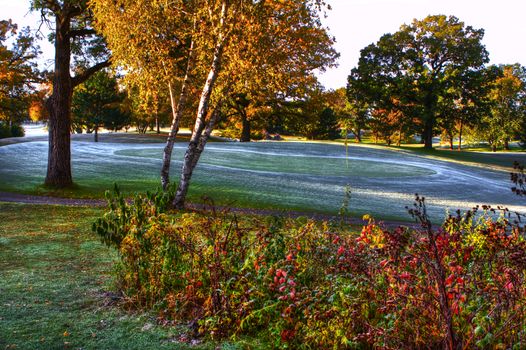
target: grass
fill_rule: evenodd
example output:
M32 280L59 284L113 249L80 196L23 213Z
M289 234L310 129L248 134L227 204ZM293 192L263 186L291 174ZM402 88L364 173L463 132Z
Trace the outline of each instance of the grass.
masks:
M520 154L507 152L486 153L489 151L483 150L464 150L460 151L447 149L441 149L427 150L422 148L406 147L402 147L402 149L421 155L434 157L439 159L464 163L472 165L483 166L487 165L502 168L509 170L513 169L513 162L519 160L526 161L526 153L521 152Z
M116 305L110 305L113 281L111 276L112 262L116 257L115 252L102 245L90 230L91 224L102 213L102 209L8 204L0 202L0 349L214 349L218 344L206 343L192 346L176 341L184 329L180 327L164 327L156 324L154 314L127 312ZM243 343L227 344L223 348L239 349Z
M349 208L353 216L360 217L366 213L385 220L409 220L405 207L412 205L415 192L427 195L430 212L437 221L442 220L446 207L466 209L478 204L494 204L512 207L518 202L509 195L509 176L506 171L496 172L487 171L489 162L511 166L511 159L498 157L526 158L526 154L492 154L442 151L429 151L408 147L402 148L352 144L346 151L339 142L272 142L234 143L210 143L203 154L192 179L188 200L198 203L204 195L213 198L216 204L237 207L336 214L342 201L346 185L351 185L352 197ZM114 134L101 134L101 143L93 143L91 135L74 135L72 160L75 187L63 190L49 189L41 185L45 176L47 147L46 141L13 144L0 148L0 191L7 191L63 197L99 198L117 182L124 193L153 191L158 188L164 138L153 134L118 133ZM171 180L177 182L185 149L185 143L176 143L171 164ZM467 157L464 162L482 159L477 168L442 161L446 155L460 163L459 156Z
M489 166L508 171L512 169L514 161L519 161L526 162L526 149L514 148L510 151L500 150L496 152L492 152L490 147L482 145L472 146L464 146L460 152L456 149L452 150L448 148L436 147L431 150L424 148L422 144L403 144L400 146L388 146L383 143L376 144L371 137L364 137L361 145L388 149L402 151L412 154L442 160L482 167ZM354 140L347 140L351 144L356 144ZM339 140L337 142L344 144L345 140Z

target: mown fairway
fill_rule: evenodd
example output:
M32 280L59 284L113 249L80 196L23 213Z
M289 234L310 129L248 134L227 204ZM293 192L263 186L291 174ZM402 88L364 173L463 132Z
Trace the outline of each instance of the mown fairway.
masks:
M347 150L343 145L331 144L291 142L226 143L208 144L195 173L190 192L191 200L197 201L205 194L220 204L232 206L305 210L335 214L342 202L347 184L351 189L350 211L356 215L370 214L385 219L408 219L405 206L412 206L414 194L418 193L426 197L430 213L436 221L442 219L447 209L465 209L481 204L502 205L514 210L523 211L522 202L511 193L508 172L426 158L410 153L379 148L350 145ZM79 187L71 196L99 196L116 182L126 191L154 190L157 186L164 139L126 134L103 135L100 143L93 143L88 135L78 135L73 143L73 176ZM47 152L47 141L37 141L0 146L0 177L2 190L27 192L42 191L39 187L45 175ZM177 143L173 154L172 180L176 180L187 143ZM517 155L517 159L524 161L525 153Z

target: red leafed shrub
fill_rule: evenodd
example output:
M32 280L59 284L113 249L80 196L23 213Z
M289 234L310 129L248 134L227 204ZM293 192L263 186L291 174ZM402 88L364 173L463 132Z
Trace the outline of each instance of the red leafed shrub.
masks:
M486 207L448 217L440 227L434 228L427 217L424 199L417 196L415 206L409 210L419 223L418 227L385 228L370 218L359 234L329 223L273 218L239 218L228 213L196 214L173 214L151 208L156 200L143 198L130 202L114 198L110 210L94 227L106 243L117 248L120 255L117 275L120 287L132 305L157 308L161 318L195 322L197 333L215 338L237 336L241 334L256 334L276 348L381 348L386 349L459 348L526 348L526 247L524 227L507 212Z

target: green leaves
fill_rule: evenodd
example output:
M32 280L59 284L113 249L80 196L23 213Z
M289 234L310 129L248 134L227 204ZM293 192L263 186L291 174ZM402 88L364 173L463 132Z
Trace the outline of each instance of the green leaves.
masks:
M371 44L362 50L358 66L352 70L348 80L348 91L375 110L385 110L387 114L399 112L401 127L418 133L422 132L426 147L431 147L437 123L452 107L446 103L453 100L459 100L459 96L452 96L451 91L457 91L462 98L474 101L473 95L481 94L483 86L470 83L477 77L472 73L482 71L488 60L488 54L481 42L484 30L476 30L469 26L465 27L455 16L429 16L422 20L416 20L410 25L403 25L397 33L383 35L376 44ZM469 103L464 101L462 108Z
M130 123L130 117L128 113L124 112L121 106L125 96L119 90L116 77L106 70L103 70L96 73L89 79L78 87L73 94L72 109L72 117L73 129L78 130L86 129L87 131L91 131L100 127L104 127L111 130L117 130Z

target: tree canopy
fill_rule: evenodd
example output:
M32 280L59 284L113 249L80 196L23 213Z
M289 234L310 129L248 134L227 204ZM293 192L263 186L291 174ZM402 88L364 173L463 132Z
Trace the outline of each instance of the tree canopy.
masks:
M0 119L9 124L13 123L17 124L30 116L28 111L31 101L31 97L36 85L40 80L40 76L35 59L39 53L39 49L34 43L34 39L27 27L19 31L17 25L10 20L0 20ZM9 41L12 43L10 47L8 45Z
M316 0L302 1L296 0L285 2L276 0L268 1L223 0L213 1L196 0L188 1L177 0L171 2L119 0L92 0L92 8L97 19L97 26L104 34L113 52L115 63L121 65L127 73L144 79L146 91L165 87L169 90L173 109L172 129L167 142L161 174L163 187L168 184L168 172L171 150L182 111L188 104L187 97L196 98L195 124L183 166L180 184L176 200L178 207L183 202L192 172L227 99L231 96L245 96L250 103L261 103L262 96L267 98L273 94L289 95L313 81L313 69L321 69L333 63L337 55L332 47L333 39L329 37L319 18L324 1ZM179 86L179 99L175 98L173 86Z
M441 117L443 110L448 108L448 102L459 98L453 95L459 91L473 90L478 87L473 83L482 73L488 60L488 54L482 42L484 31L466 25L454 16L434 15L421 20L415 20L409 25L403 25L397 33L383 35L378 42L370 45L362 50L358 66L352 70L348 80L348 89L374 109L395 113L417 127L416 131L421 133L426 148L432 148L432 138L436 130L437 122Z

